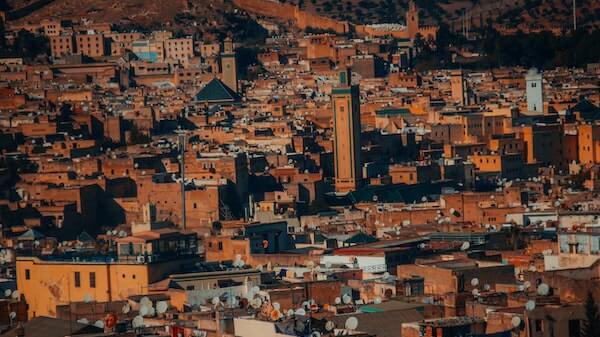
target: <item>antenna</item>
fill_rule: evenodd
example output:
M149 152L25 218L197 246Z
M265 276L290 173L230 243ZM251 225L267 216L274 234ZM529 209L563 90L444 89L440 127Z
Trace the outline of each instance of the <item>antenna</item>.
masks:
M576 7L576 0L573 0L573 31L576 31L577 27Z
M184 130L180 129L176 130L176 132L178 135L179 145L180 155L179 153L180 159L181 187L181 197L182 225L183 230L187 229L186 228L186 218L185 195L185 152L186 134Z

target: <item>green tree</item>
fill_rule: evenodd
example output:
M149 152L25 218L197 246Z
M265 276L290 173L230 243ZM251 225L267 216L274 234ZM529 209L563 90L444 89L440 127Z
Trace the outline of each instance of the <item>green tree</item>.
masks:
M598 307L594 299L591 291L589 291L585 302L585 308L586 318L582 326L581 337L600 337L600 316Z

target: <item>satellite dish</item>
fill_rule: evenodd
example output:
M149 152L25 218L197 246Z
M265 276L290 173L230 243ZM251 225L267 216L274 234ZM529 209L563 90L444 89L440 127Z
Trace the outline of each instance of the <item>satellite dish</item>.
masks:
M490 291L491 287L490 284L485 284L484 287L485 291Z
M77 323L88 325L89 324L89 320L86 318L82 318L78 320L77 319Z
M528 302L527 300L526 306L525 304L526 310L531 311L535 309L536 305L535 301L533 300L529 300Z
M10 312L9 316L11 320L14 320L15 319L17 315L16 312L12 311L13 312Z
M325 329L328 331L333 331L335 328L335 323L332 321L327 321L325 325Z
M85 293L83 299L84 303L89 303L93 301L93 298L91 294L87 293Z
M304 316L306 315L306 311L302 308L300 308L296 310L294 314L297 316Z
M131 306L127 303L122 307L122 313L124 314L128 314L131 310Z
M137 316L133 318L132 323L133 328L140 328L144 326L144 318L140 315Z
M540 296L547 296L549 292L550 289L548 285L544 283L542 283L538 286L537 291Z
M12 293L12 290L10 289L6 289L4 292L4 296L6 297L10 297Z
M350 317L346 320L345 324L345 328L349 330L355 330L358 326L358 319L355 317Z
M141 304L139 305L146 306L151 306L152 304L151 300L146 296L145 296L141 298L139 303Z
M340 303L341 305L341 299L340 297L336 297L334 301L334 303L339 305Z
M472 295L474 296L478 296L479 294L479 290L477 289L473 289L472 291Z
M149 308L146 306L141 306L139 310L139 315L143 317L143 316L147 316L149 313Z
M97 320L94 324L94 326L99 327L97 328L103 329L105 324L104 325L104 321L100 320Z
M20 294L18 290L14 290L16 291L13 291L11 297L14 299L18 299L20 296Z
M149 307L148 312L148 316L155 316L156 312L154 307Z
M511 319L511 323L514 328L516 328L520 326L521 324L521 318L517 316L515 316Z
M295 313L293 309L288 309L287 314L287 316L293 316Z
M478 286L479 284L479 279L477 278L473 278L471 281L471 285L474 287Z
M161 314L165 313L168 308L168 303L165 301L159 301L156 306L156 311L160 314Z
M374 304L380 304L382 301L383 300L379 297L375 297L374 302Z
M280 310L280 303L276 302L275 301L272 305L274 310Z
M260 308L261 304L262 306L262 300L260 298L256 298L251 301L251 306L256 309Z
M221 303L220 298L217 296L216 296L212 298L211 303L216 306L217 305Z
M470 243L468 241L464 241L466 242L462 242L464 243L462 244L460 249L463 251L465 251L469 249L470 247Z
M344 304L350 304L352 300L352 299L348 294L344 294L346 295L343 295L342 300Z
M310 336L313 337L321 337L321 333L318 331L313 331Z

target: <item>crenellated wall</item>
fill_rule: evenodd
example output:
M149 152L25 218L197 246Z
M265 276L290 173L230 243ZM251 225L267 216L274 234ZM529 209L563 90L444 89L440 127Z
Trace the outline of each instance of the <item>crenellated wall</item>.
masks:
M301 29L305 29L309 27L326 30L332 30L338 33L344 33L348 32L350 28L350 24L345 21L339 21L309 12L301 10L296 6L290 4L282 3L276 1L264 0L234 0L235 5L245 10L263 15L277 18L282 20L293 21L296 26Z

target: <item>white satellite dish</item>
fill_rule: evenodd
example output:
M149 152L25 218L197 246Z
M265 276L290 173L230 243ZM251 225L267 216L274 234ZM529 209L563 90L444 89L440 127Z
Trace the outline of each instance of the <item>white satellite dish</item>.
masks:
M287 314L287 316L293 316L295 313L293 309L288 309Z
M491 287L490 284L485 284L484 286L484 290L486 291L490 291Z
M517 316L515 316L511 319L511 323L514 328L516 328L520 326L521 324L521 318Z
M472 295L474 296L478 296L479 294L479 290L477 289L473 289L472 291Z
M350 317L346 320L345 324L345 328L349 330L355 330L358 326L358 319L355 317Z
M151 306L152 304L151 300L146 296L145 296L141 298L139 303L141 304L139 305L146 306Z
M352 299L348 294L344 294L346 295L343 295L342 300L344 304L350 304L352 300Z
M6 289L4 292L5 297L10 297L12 293L12 290L10 289Z
M166 312L168 308L168 303L165 301L158 301L156 307L156 311L160 314L162 314Z
M78 320L77 319L77 323L88 325L89 324L89 320L86 318L82 318Z
M538 286L537 291L540 296L544 296L548 295L550 289L548 285L544 283L542 283Z
M374 304L380 304L382 301L381 297L375 297L374 302Z
M11 320L14 320L15 319L17 315L16 312L12 311L13 312L10 312L9 316Z
M300 308L296 310L294 314L298 316L304 316L306 315L306 311L302 308Z
M251 301L251 306L256 309L260 308L262 304L262 300L260 298L256 298Z
M140 328L144 326L144 320L143 316L139 315L133 318L132 323L133 328Z
M336 297L334 301L335 304L341 304L341 299L340 297Z
M471 285L474 287L478 286L479 284L479 279L477 278L473 278L471 281Z
M464 241L466 242L462 242L464 243L462 244L460 249L463 251L465 251L469 249L470 247L470 243L468 241Z
M139 310L139 315L142 316L147 316L149 313L149 307L145 306L141 306Z
M131 310L131 306L127 303L122 307L122 313L124 314L128 314Z
M335 323L332 321L327 321L325 325L325 329L328 331L333 331L335 328Z
M97 328L103 329L105 324L104 325L104 321L100 320L97 320L94 324L94 326L99 327Z
M525 306L528 311L531 311L535 309L536 305L535 301L534 300L531 300L527 301L527 302Z
M18 290L14 290L16 291L13 291L11 297L14 299L18 299L20 296L20 294Z

